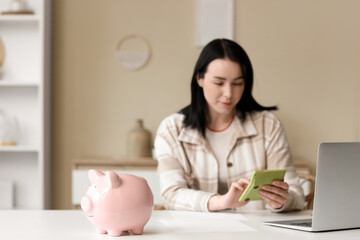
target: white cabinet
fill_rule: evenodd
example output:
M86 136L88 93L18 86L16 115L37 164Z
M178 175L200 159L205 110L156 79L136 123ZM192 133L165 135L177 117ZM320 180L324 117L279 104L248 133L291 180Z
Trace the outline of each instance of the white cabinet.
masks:
M130 174L142 177L146 179L153 193L154 199L155 208L158 209L163 203L160 194L160 187L158 178L156 170L157 168L157 160L150 158L122 158L118 159L104 158L87 158L77 159L73 161L72 180L72 203L75 209L80 207L80 201L90 184L88 177L88 169L97 169L104 172L109 171L114 171L119 174Z
M19 123L19 140L17 146L0 146L0 182L10 182L13 188L13 209L50 209L50 99L50 37L51 15L50 0L27 0L28 7L34 11L34 15L0 15L0 36L5 47L6 56L2 70L3 74L0 80L0 109L8 115L16 117ZM10 0L0 0L0 11L8 10Z

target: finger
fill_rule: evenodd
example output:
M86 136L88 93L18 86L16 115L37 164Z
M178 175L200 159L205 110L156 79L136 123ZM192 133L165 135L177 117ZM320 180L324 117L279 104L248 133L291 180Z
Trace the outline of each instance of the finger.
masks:
M245 201L241 202L237 202L236 204L236 207L241 207L247 204L248 202L249 201Z
M283 206L285 203L278 202L264 196L262 196L263 198L272 209L277 209L283 207Z
M259 193L260 196L267 199L268 201L280 203L282 206L285 203L287 198L285 198L277 194L276 194L262 190L260 190Z
M238 182L244 189L249 185L250 181L250 180L245 178L241 178Z
M279 195L286 199L288 198L288 191L284 189L274 186L270 185L266 185L262 187L262 190L266 190L265 191Z
M250 180L246 178L240 178L238 182L239 183L246 184L247 186L250 182Z
M233 191L237 190L244 191L246 187L247 186L245 186L240 183L236 182L232 182L231 187L230 185L230 190L234 190Z
M259 191L259 195L266 201L269 206L273 209L281 208L285 203L284 201L284 203L276 201L271 198L267 197L269 196L264 196L267 194L261 193Z
M273 185L281 188L287 190L289 189L289 186L286 182L282 181L281 181L276 180L272 182Z

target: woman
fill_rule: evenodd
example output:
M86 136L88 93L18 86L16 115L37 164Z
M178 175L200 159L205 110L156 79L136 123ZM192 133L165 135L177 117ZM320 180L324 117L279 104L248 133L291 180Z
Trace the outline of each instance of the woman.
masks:
M155 148L158 160L158 170L161 192L164 204L167 209L202 211L217 211L230 208L255 209L261 209L268 208L276 212L304 208L304 195L299 183L291 158L289 147L283 127L275 116L269 110L276 110L276 107L265 107L258 104L252 96L253 74L251 63L245 51L235 42L225 39L215 39L203 48L195 67L191 84L191 103L178 113L173 114L162 121L157 132L155 143ZM286 169L285 181L274 181L272 185L264 186L259 193L264 201L238 202L239 198L246 187L254 170L279 169Z

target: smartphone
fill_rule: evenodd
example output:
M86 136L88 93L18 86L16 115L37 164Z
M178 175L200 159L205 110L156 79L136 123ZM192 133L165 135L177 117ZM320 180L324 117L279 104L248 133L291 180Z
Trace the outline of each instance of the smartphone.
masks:
M252 175L251 180L249 184L239 199L239 202L248 201L258 200L262 200L262 199L259 195L259 190L265 185L271 185L273 181L278 180L283 181L286 170L284 169L279 169L275 170L254 171Z

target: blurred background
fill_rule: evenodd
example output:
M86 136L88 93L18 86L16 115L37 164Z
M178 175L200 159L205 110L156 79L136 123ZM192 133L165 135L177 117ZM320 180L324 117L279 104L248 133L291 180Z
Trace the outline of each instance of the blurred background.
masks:
M133 126L136 118L143 118L145 127L151 131L153 138L161 119L190 103L190 80L194 66L201 49L195 45L195 0L120 0L53 0L53 7L53 125L53 208L70 208L71 161L78 157L96 155L114 157L126 155L126 135ZM280 108L276 113L285 127L294 157L303 159L309 163L311 171L315 173L318 144L325 141L359 141L360 43L360 2L355 0L307 0L299 1L277 0L234 0L234 38L247 52L252 62L255 74L254 96L262 105L276 105ZM151 45L152 55L147 65L139 71L130 71L121 67L114 54L117 42L127 34L137 34L145 37Z
M51 170L46 181L51 182L51 209L72 209L72 174L74 160L87 157L121 158L127 154L127 135L134 126L137 119L141 119L153 138L162 119L190 103L190 81L195 63L201 50L195 40L197 11L196 0L52 0L51 25L51 144ZM252 62L255 74L253 94L260 104L267 106L276 105L280 108L275 113L285 127L294 158L307 164L311 173L315 175L318 144L322 142L360 141L360 16L360 0L304 0L300 1L278 0L233 0L233 37L247 52ZM125 69L118 61L117 50L120 40L130 35L142 36L151 51L150 59L140 70Z

